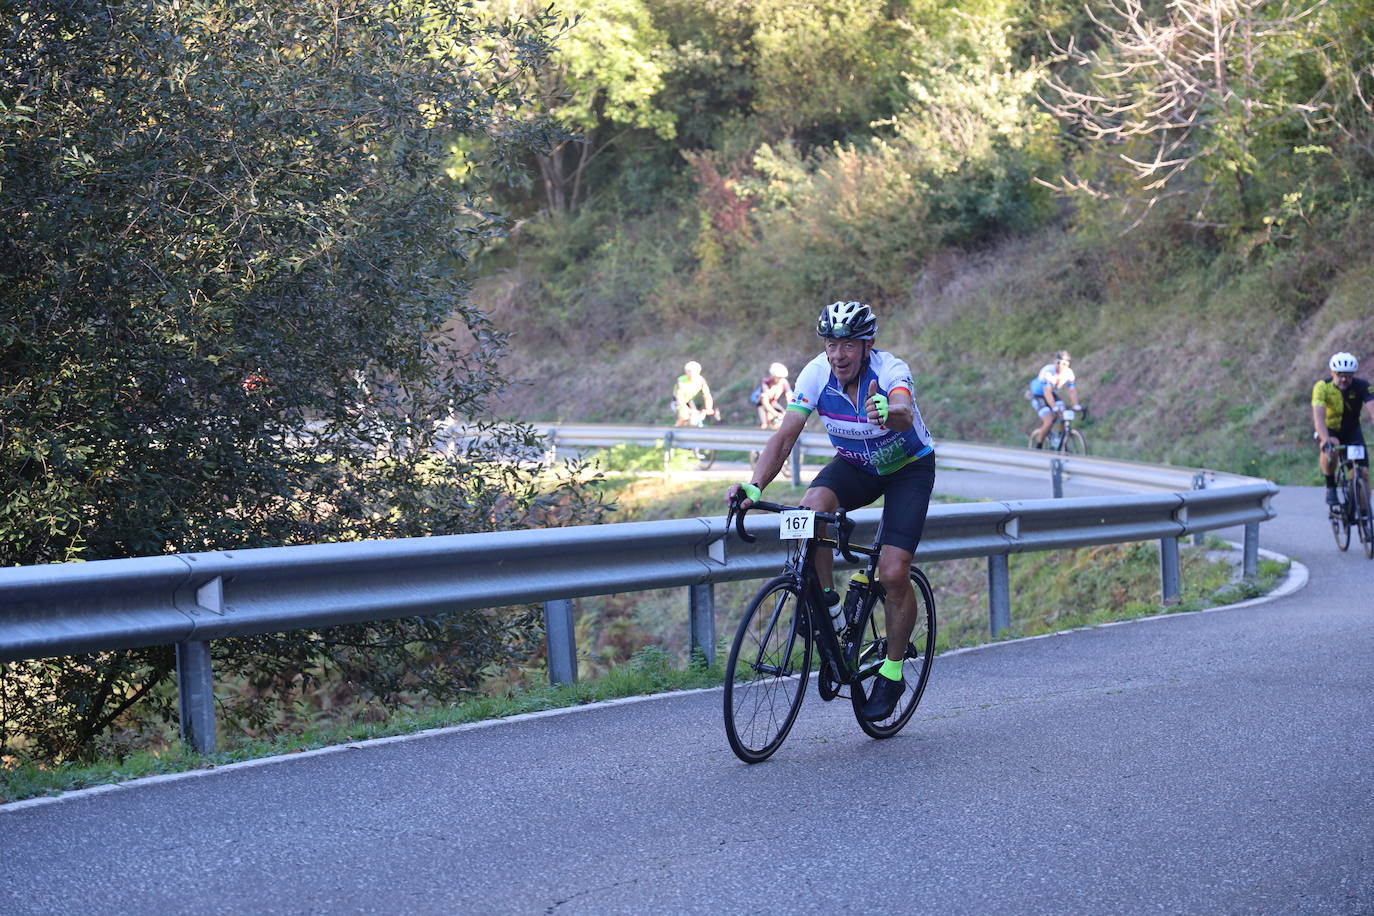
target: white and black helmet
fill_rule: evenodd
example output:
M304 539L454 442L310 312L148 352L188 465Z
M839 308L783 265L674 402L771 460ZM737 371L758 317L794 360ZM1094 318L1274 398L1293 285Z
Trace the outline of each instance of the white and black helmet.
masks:
M848 339L873 340L877 330L877 319L868 305L855 301L837 301L827 306L821 311L817 325L817 336L829 339Z
M1350 353L1346 352L1338 352L1331 357L1329 361L1329 369L1334 372L1352 373L1358 370L1358 361L1356 357Z

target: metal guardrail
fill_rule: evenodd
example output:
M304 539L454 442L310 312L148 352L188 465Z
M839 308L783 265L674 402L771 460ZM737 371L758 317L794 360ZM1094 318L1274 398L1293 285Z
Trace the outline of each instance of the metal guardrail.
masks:
M535 602L545 603L551 680L576 679L571 600L578 597L684 586L690 589L692 645L711 657L715 648L712 586L718 582L769 577L781 567L786 549L770 516L748 518L756 544L727 539L722 517L228 551L0 569L0 662L165 644L176 644L183 736L202 753L215 747L214 700L209 648L212 639ZM1167 602L1178 596L1178 537L1244 524L1244 571L1252 576L1258 560L1258 523L1275 516L1269 502L1278 489L1268 481L1089 458L1069 458L1072 473L1097 481L1126 481L1133 472L1152 487L1213 481L1215 488L1129 496L1011 501L932 506L917 557L922 561L987 556L990 629L995 633L1010 625L1007 556L1012 553L1144 540L1160 541L1162 592ZM1045 473L1045 455L943 442L938 449L944 461L1000 470ZM694 429L683 447L747 448L767 432ZM875 538L880 510L854 512L859 540ZM556 441L568 442L561 427Z

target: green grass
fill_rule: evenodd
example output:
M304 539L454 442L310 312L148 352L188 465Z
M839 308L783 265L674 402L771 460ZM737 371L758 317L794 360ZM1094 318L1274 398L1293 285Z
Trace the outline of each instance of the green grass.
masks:
M141 751L92 763L42 766L7 757L0 766L0 801L12 801L153 775L178 772L311 749L637 695L718 686L739 613L758 588L758 581L722 583L715 588L717 649L713 666L688 656L687 593L683 588L581 599L578 603L579 683L550 687L543 667L533 667L494 685L491 693L458 703L397 714L376 722L343 722L265 738L223 735L221 752L201 757L169 737L163 751ZM1268 592L1288 570L1286 565L1263 560L1254 581L1234 582L1229 563L1210 561L1206 552L1220 545L1214 539L1199 549L1185 545L1181 551L1182 601L1169 607L1160 604L1157 549L1153 542L1012 556L1012 628L992 638L987 631L985 559L944 561L926 566L935 589L939 628L937 651L1141 617L1231 603ZM726 483L617 475L607 479L621 521L720 514ZM778 482L768 489L770 499L795 503L804 491Z

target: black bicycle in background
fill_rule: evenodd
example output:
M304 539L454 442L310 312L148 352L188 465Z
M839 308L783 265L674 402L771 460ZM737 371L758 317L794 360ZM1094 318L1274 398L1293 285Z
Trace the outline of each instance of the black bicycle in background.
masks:
M873 723L864 719L861 712L887 651L885 592L876 575L879 548L850 544L854 523L843 511L833 514L758 501L751 508L778 513L780 537L790 542L789 553L781 574L764 585L745 611L730 650L724 675L724 717L726 734L733 752L748 764L767 759L780 747L794 723L806 693L815 649L819 661L818 692L822 700L849 698L861 729L874 738L892 737L906 725L919 703L929 677L936 637L935 601L926 575L913 565L910 573L917 600L916 622L902 662L907 688L890 717ZM852 563L866 555L868 563L852 577L842 605L842 620L832 620L814 564L817 550L835 549ZM744 529L745 511L735 504L726 518L743 541L755 541ZM834 539L816 533L821 522L837 533Z
M1356 461L1366 456L1366 446L1359 444L1327 446L1337 457L1334 474L1337 503L1329 507L1330 524L1338 550L1345 551L1349 547L1351 529L1356 530L1367 558L1374 558L1374 516L1371 511L1369 487L1360 474Z

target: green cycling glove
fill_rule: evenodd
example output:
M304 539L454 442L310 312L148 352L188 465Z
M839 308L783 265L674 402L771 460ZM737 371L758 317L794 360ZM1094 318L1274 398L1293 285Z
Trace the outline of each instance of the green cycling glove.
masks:
M889 412L888 400L883 394L873 393L870 398L878 412L881 423L886 423Z
M754 502L760 501L761 495L761 488L751 483L743 482L739 484L740 490L746 498Z

